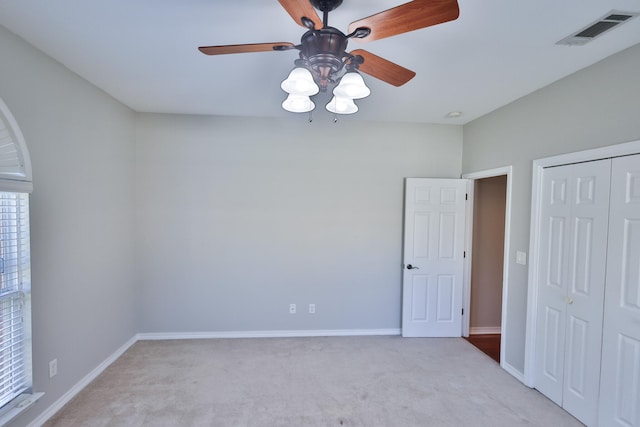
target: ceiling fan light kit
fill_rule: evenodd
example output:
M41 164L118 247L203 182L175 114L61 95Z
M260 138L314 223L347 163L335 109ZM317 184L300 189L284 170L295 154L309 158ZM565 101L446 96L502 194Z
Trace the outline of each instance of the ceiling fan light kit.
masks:
M281 88L289 95L282 105L283 109L296 113L305 113L313 110L315 105L309 97L316 94L321 90L315 82L309 70L305 68L295 68L281 84ZM350 71L341 78L338 85L333 90L334 98L327 104L326 109L335 114L352 114L358 111L358 108L354 102L354 99L360 99L369 95L371 91L366 85L361 75L354 71Z
M286 42L249 44L199 47L200 52L210 55L256 52L298 50L299 57L295 62L296 67L282 83L281 88L290 95L281 105L286 110L292 112L310 112L316 107L310 97L320 92L326 92L329 85L336 85L333 91L334 97L326 106L327 110L336 114L353 114L359 110L354 101L365 97L372 93L357 70L396 86L402 86L415 76L415 72L361 49L346 52L348 41L352 39L363 42L377 40L457 19L459 12L457 0L415 0L351 23L348 35L328 25L328 13L342 4L342 0L277 0L298 24L307 29L298 45ZM323 20L318 16L316 9L322 12Z

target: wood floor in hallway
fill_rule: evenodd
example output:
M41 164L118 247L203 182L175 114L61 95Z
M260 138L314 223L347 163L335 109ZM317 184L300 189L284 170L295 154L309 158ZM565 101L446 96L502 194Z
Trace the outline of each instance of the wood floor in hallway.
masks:
M500 364L500 350L501 334L482 334L480 335L471 335L466 339L475 346L493 359Z

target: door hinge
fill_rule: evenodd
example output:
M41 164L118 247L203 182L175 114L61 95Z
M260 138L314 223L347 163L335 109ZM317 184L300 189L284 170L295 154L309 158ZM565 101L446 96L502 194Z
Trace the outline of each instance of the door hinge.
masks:
M465 193L465 200L469 201L468 200L468 193Z
M463 258L466 258L466 251L463 251Z
M462 308L461 313L463 316L464 314L464 308Z

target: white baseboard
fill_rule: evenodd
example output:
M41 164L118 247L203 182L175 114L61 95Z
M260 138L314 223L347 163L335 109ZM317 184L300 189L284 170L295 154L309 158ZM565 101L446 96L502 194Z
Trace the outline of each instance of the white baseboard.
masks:
M188 339L209 339L232 338L274 338L297 337L320 337L343 336L373 336L400 335L401 331L398 327L398 329L358 329L320 330L298 330L252 331L224 331L202 332L150 333L141 333L137 335L137 340L165 340Z
M524 384L528 386L525 381L524 374L519 371L511 365L505 362L502 362L501 365L502 368L517 379Z
M70 401L109 366L116 360L138 340L137 336L134 336L77 383L29 424L28 427L40 427Z
M470 327L469 334L472 335L493 334L500 334L501 332L501 328L500 326L496 326L494 327Z

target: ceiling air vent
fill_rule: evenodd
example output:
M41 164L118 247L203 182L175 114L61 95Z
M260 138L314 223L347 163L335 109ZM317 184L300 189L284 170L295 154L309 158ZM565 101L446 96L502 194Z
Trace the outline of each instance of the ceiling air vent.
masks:
M583 28L571 35L557 42L558 45L583 45L602 35L606 32L622 24L639 15L640 15L640 12L625 12L614 10L599 19Z

